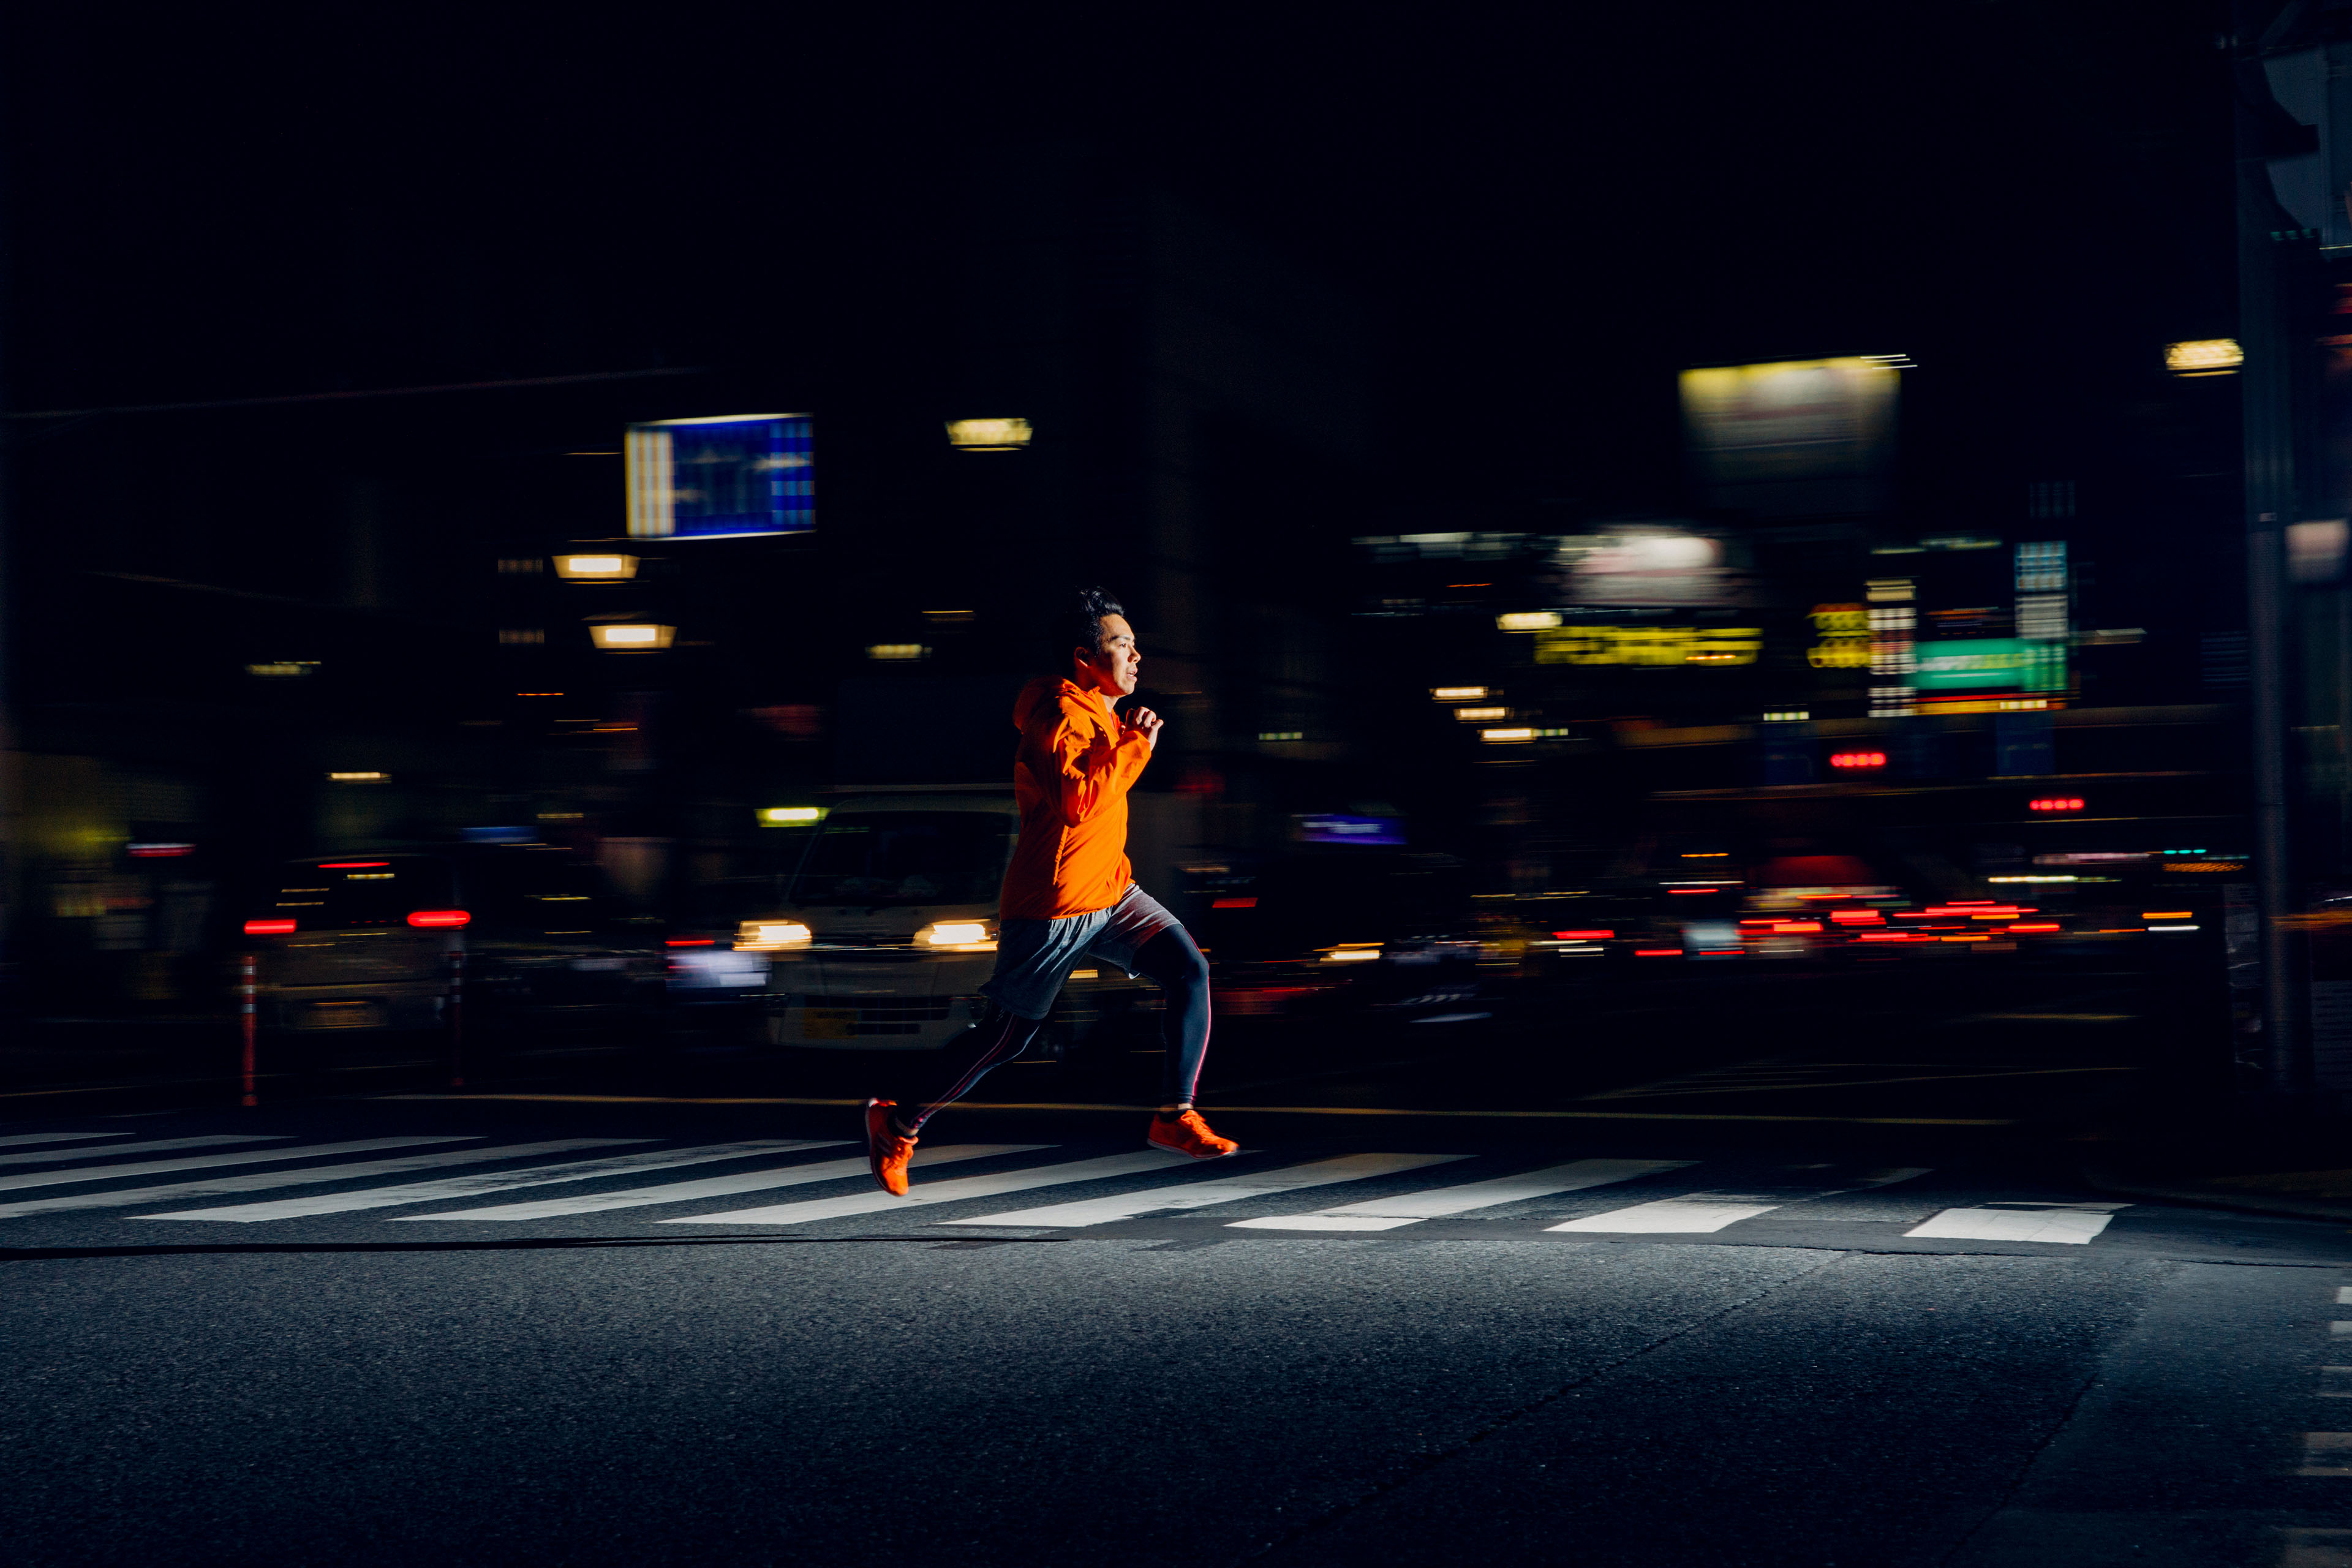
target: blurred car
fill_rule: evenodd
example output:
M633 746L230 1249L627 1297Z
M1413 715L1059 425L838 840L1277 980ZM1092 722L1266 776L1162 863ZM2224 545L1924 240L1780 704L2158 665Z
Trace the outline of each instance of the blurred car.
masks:
M980 988L994 969L1002 880L1020 820L1011 793L936 794L911 790L849 797L833 805L796 869L766 890L741 884L722 889L706 907L742 910L731 932L705 929L679 932L670 940L709 941L709 949L672 948L673 961L691 951L716 953L722 940L736 963L755 955L772 966L764 1000L766 1037L773 1044L822 1049L923 1050L939 1049L986 1012ZM1101 1024L1156 1001L1157 991L1112 967L1080 964L1049 1021L1047 1050L1055 1052L1091 1036Z
M691 889L666 939L667 995L671 1027L733 1035L749 1034L763 1036L772 969L771 956L755 942L739 946L739 934L779 908L790 876L765 875L732 878L704 883Z
M543 1028L641 1024L656 1016L664 990L664 961L647 925L621 908L595 867L556 847L519 844L430 854L390 854L318 858L288 862L251 900L242 932L257 960L262 1026L294 1032L433 1028L445 1023L459 954L469 1025L528 1024Z
M1431 1024L1479 1021L1491 1016L1502 986L1518 977L1528 937L1502 910L1485 910L1472 896L1467 867L1449 855L1366 847L1297 849L1249 871L1218 877L1199 930L1203 949L1211 955L1216 1008L1227 1017L1340 1014Z

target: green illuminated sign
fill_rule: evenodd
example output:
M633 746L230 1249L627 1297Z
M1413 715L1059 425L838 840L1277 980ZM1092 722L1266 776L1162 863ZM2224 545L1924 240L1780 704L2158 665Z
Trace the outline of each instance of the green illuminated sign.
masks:
M1917 690L2007 689L2037 691L2064 690L2066 684L2065 647L2063 643L2008 638L1918 643L1916 649L1916 669L1909 683Z

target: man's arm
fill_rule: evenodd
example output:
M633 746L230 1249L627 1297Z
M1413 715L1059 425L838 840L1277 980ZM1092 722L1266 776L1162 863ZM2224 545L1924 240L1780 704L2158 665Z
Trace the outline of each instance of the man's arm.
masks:
M1065 824L1073 827L1098 816L1132 785L1150 758L1160 722L1148 711L1135 717L1153 717L1150 729L1126 727L1115 742L1104 737L1090 726L1062 716L1051 739L1050 749L1056 769L1060 814Z

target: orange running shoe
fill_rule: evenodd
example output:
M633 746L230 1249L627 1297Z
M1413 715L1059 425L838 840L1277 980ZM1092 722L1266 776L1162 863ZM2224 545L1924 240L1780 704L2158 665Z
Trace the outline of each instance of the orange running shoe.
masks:
M1216 1135L1196 1111L1188 1108L1174 1116L1156 1112L1147 1136L1147 1144L1200 1159L1212 1159L1233 1155L1240 1150L1237 1142Z
M891 1125L889 1112L897 1106L894 1100L869 1098L864 1106L870 1169L878 1185L892 1195L906 1196L908 1191L908 1167L918 1139L898 1134Z

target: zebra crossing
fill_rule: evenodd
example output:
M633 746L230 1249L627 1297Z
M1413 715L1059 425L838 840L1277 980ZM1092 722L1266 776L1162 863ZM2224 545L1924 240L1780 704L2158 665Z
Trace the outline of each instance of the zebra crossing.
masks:
M245 1225L332 1220L511 1229L610 1215L625 1225L775 1228L905 1217L904 1229L950 1237L957 1226L1070 1235L1141 1222L1187 1222L1221 1235L1386 1236L1450 1220L1484 1220L1496 1236L1608 1237L1729 1236L1769 1216L1874 1226L1911 1240L2084 1246L2101 1237L2128 1204L1955 1193L1943 1204L1925 1191L1929 1167L1769 1166L1753 1161L1591 1157L1509 1171L1495 1154L1420 1152L1322 1153L1250 1150L1233 1159L1202 1164L1154 1147L1107 1153L1048 1143L948 1143L918 1150L911 1194L896 1198L872 1186L863 1148L851 1140L774 1137L698 1142L661 1136L583 1136L509 1142L482 1132L402 1133L310 1142L292 1133L213 1132L151 1138L107 1131L73 1130L0 1137L0 1222L86 1215L119 1226ZM1002 1202L1016 1195L1092 1186L1105 1189L1043 1202ZM1916 1195L1893 1205L1875 1195L1908 1184ZM1737 1186L1701 1184L1712 1170L1735 1177ZM506 1202L502 1194L563 1187Z

